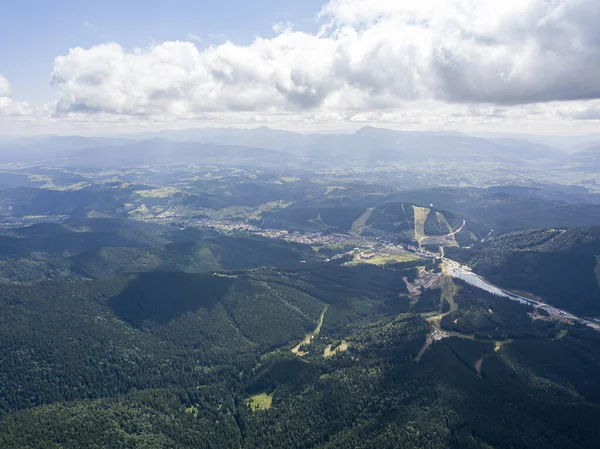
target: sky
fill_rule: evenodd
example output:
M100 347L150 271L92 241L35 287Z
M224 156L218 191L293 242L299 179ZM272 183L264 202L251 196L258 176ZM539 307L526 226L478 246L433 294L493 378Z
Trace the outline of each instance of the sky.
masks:
M257 0L250 2L239 0L120 0L14 0L0 5L0 136L27 134L114 134L147 130L224 126L248 127L263 126L304 131L353 129L366 125L401 129L576 134L600 132L600 1L594 0Z

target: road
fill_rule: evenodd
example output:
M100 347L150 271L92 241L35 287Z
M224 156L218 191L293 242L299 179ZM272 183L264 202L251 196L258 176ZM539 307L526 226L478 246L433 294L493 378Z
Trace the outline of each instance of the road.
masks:
M466 224L466 220L463 219L463 222L459 229L447 235L448 237L453 236L454 236L458 233L462 231L462 230Z
M466 220L463 220L463 223L457 230L445 235L437 236L425 236L421 237L418 241L419 245L426 244L436 244L440 245L449 244L456 244L455 235L462 231L466 224Z

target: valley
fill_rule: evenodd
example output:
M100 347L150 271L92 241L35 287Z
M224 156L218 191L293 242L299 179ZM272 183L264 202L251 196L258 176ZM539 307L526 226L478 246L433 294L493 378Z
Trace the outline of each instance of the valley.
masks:
M0 449L599 449L600 436L600 0L493 0L147 1L3 1L0 18Z
M317 449L395 447L431 447L511 448L533 441L528 447L593 447L600 436L594 423L600 416L600 393L595 381L600 372L600 288L597 271L600 248L600 206L594 189L522 181L524 185L499 184L478 167L453 171L448 165L442 177L426 160L379 166L359 160L310 166L309 159L288 159L277 153L211 147L187 154L175 164L109 167L85 150L56 164L2 165L0 198L0 446L5 447L112 447L152 448L219 447L303 447ZM556 422L579 428L577 435L565 431ZM167 158L158 148L147 157Z

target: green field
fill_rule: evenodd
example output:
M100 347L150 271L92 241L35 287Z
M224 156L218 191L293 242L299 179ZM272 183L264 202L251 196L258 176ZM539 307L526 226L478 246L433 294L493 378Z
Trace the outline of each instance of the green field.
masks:
M353 266L363 264L367 264L371 265L382 266L388 264L409 262L414 261L419 259L413 255L409 253L402 253L400 254L385 254L377 255L370 259L364 259L359 256L361 255L356 255L353 261L347 264Z
M246 402L248 406L255 410L267 410L271 408L273 399L273 393L271 394L262 393L250 397Z

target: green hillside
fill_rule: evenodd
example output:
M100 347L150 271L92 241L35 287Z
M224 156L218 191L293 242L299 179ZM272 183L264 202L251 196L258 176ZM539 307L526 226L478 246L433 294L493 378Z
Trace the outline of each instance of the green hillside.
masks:
M532 307L487 293L447 276L442 259L410 257L410 261L383 265L346 263L354 257L347 254L327 262L309 245L250 235L184 229L110 219L73 219L60 223L4 230L0 244L5 251L0 271L0 448L174 448L220 447L251 448L482 448L595 448L600 435L597 422L600 418L600 332L539 314L532 320ZM600 254L599 228L541 229L494 236L477 243L472 227L469 248L447 245L446 256L470 265L502 287L524 290L581 314L593 314L597 300L596 254ZM361 226L361 234L394 235L415 241L415 208L402 202L375 207ZM439 238L463 224L462 216L428 206L419 210L421 238ZM336 243L326 250L334 254L339 250ZM381 240L364 240L376 247Z
M286 342L300 340L314 325L324 303L305 293L250 278L217 278L206 276L164 274L152 280L138 277L109 282L113 290L103 290L107 300L64 299L70 327L54 322L58 314L44 308L34 317L38 333L55 332L56 338L35 342L34 334L19 325L13 339L21 358L28 354L31 360L27 366L2 371L12 374L3 380L4 417L0 422L1 447L131 447L135 448L224 447L353 447L366 448L407 446L436 448L455 447L594 447L599 436L595 423L600 416L600 391L595 380L600 373L599 336L594 331L547 322L530 322L527 308L462 286L456 300L465 314L456 317L460 320L494 309L494 329L485 326L454 328L454 336L432 343L417 363L416 358L424 345L431 326L419 315L376 311L381 300L371 289L339 296L329 307L340 309L335 315L326 311L323 329L302 358L292 354ZM314 270L278 274L287 283L320 289L329 284ZM273 398L269 408L257 409L248 399L261 393ZM324 348L344 340L347 350L324 358ZM353 298L363 305L362 314L344 313ZM331 276L344 284L339 272L334 270ZM266 270L257 276L267 278L275 273ZM371 268L386 277L387 268ZM25 312L17 306L13 320ZM170 301L159 300L171 290Z

